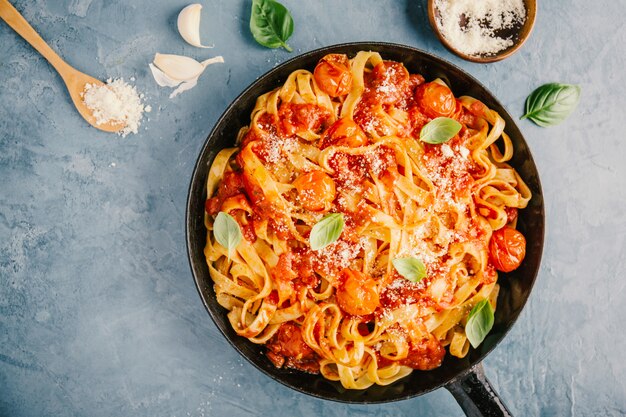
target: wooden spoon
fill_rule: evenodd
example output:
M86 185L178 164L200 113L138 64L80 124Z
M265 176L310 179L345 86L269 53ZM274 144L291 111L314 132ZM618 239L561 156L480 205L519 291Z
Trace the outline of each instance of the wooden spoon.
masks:
M71 98L76 108L83 118L90 124L98 129L109 132L116 132L122 129L125 125L120 122L98 124L91 110L85 105L81 96L85 89L86 84L105 85L103 82L81 72L72 67L56 54L50 47L30 25L18 11L6 0L0 0L0 17L44 57L57 71L65 83Z

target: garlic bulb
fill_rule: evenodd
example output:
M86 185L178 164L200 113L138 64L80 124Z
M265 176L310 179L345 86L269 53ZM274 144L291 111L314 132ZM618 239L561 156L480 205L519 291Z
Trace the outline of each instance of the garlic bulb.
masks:
M194 46L202 48L211 48L214 46L206 46L201 44L199 31L202 5L197 3L195 4L191 4L182 9L178 16L177 23L178 31L185 41Z

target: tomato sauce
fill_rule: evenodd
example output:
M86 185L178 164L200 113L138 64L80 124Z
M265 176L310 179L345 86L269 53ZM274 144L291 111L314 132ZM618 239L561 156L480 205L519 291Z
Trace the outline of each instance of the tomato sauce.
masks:
M321 128L325 125L330 116L330 112L326 109L316 105L305 103L282 103L277 114L280 121L279 129L282 136L287 137L292 136L300 132L308 130L319 133Z
M294 281L294 287L296 291L302 288L308 288L317 289L320 283L320 279L315 272L315 257L313 251L308 248L295 248L291 250L294 254L294 259L292 267L298 277Z
M266 355L278 369L284 367L299 370L310 373L319 373L318 355L304 342L299 325L290 322L282 324L278 331L266 344Z
M242 175L239 173L232 171L228 171L224 175L222 180L214 197L207 200L205 204L205 208L208 214L214 216L219 212L225 199L234 196L243 192L244 190Z
M408 357L400 361L401 364L415 369L425 371L433 369L440 366L445 354L445 349L435 337L431 335L429 338L423 340L417 344L411 344Z
M407 111L415 105L414 94L415 89L425 80L419 75L410 75L402 64L390 61L383 61L370 72L365 74L364 79L365 87L361 99L355 108L354 121L358 123L364 131L374 130L380 135L386 134L376 113L376 108L381 106L388 112L392 107L400 110Z
M334 170L332 177L338 189L346 189L356 190L365 180L367 176L367 164L366 157L361 155L353 155L337 152L330 158L329 163L330 167Z
M367 204L359 202L357 206L357 210L354 212L344 211L344 229L341 237L348 242L356 243L360 240L361 232L365 225L371 221L371 215L366 208Z
M250 214L246 211L242 209L235 209L230 211L230 213L237 222L238 223L243 236L248 242L253 243L257 239L256 233L254 229L254 223ZM242 194L235 196L245 200L245 196Z
M399 283L395 285L393 283L385 288L382 292L380 297L381 307L385 310L393 310L403 305L419 303L424 306L433 305L432 301L426 295L425 291L430 278L425 278L421 281L417 283L410 282L397 275L396 280Z

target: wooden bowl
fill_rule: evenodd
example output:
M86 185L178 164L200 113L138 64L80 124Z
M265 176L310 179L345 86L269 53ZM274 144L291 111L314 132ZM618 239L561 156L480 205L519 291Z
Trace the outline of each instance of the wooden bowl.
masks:
M454 54L468 61L479 63L488 63L502 60L512 55L523 45L530 35L536 19L537 4L537 0L524 0L524 4L526 9L526 18L523 24L519 27L513 29L512 37L513 45L492 55L470 55L462 52L455 48L442 34L436 20L439 16L439 12L435 6L435 0L428 0L428 12L430 24L433 30L443 45Z

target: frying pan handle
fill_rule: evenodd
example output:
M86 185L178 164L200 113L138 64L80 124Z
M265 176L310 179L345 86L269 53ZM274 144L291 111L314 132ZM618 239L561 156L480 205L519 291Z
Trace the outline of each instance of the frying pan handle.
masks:
M504 404L486 377L481 363L478 363L463 377L445 386L454 397L465 413L467 417L512 417L511 413Z

